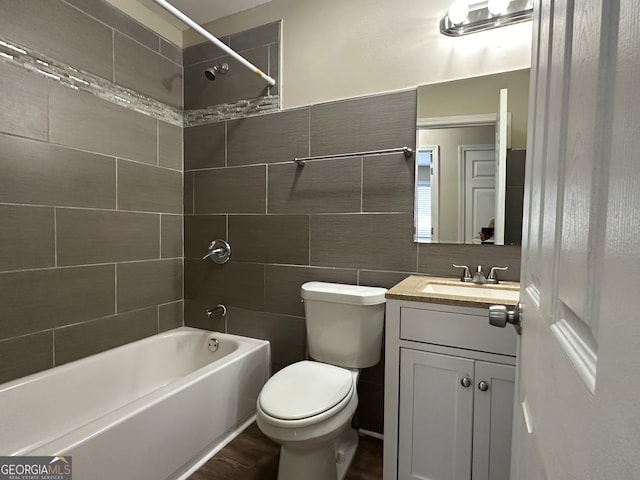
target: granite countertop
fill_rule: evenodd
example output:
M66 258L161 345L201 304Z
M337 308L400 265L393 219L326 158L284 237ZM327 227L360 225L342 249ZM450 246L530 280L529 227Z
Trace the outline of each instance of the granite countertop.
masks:
M413 275L408 277L388 290L386 294L386 299L402 300L429 303L470 307L481 308L487 308L491 305L498 304L502 304L514 306L518 302L506 302L494 299L488 299L480 297L461 297L461 296L427 292L421 291L430 283L435 283L443 285L461 286L468 285L455 278L445 277L423 276ZM519 291L519 283L503 281L498 284L492 284L476 285L482 289Z

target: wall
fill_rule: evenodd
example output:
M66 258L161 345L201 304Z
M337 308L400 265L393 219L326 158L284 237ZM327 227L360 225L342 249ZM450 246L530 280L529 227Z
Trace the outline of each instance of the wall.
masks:
M105 0L109 3L133 19L144 25L179 47L183 46L183 29L187 27L162 9L151 0L140 0L136 1L126 0Z
M526 149L513 149L507 151L506 191L505 206L505 245L522 245L522 240L523 215L524 197L524 190L526 159Z
M220 37L282 19L282 104L285 109L335 100L412 88L419 85L525 68L530 66L531 22L459 38L445 37L439 33L439 22L452 0L404 0L401 5L385 0L326 0L320 1L274 0L268 3L205 25L208 30ZM202 43L202 38L193 31L185 31L184 46Z
M126 108L63 85L55 79L10 63L7 49L0 63L0 156L0 371L0 383L120 345L182 324L182 128L136 111L152 101ZM154 99L165 109L182 107L181 50L100 1L2 0L0 22L1 39L80 71L67 70L77 77L98 78L106 90L128 87Z
M401 154L379 155L315 161L299 168L292 160L296 157L415 145L416 90L407 91L327 103L185 129L185 324L271 340L274 371L307 355L303 308L299 294L301 283L314 280L389 287L412 273L456 276L452 263L510 266L505 279L519 279L519 247L413 244L413 212L414 158L407 159ZM364 371L360 381L360 427L381 433L383 412L383 363ZM222 266L201 259L209 242L215 238L228 238L233 252L230 262ZM222 302L230 308L226 320L208 321L205 310Z
M418 88L418 117L423 118L495 113L499 111L500 88L508 88L508 110L511 114L511 149L526 149L528 115L529 87L529 69L515 71L429 85L423 85Z

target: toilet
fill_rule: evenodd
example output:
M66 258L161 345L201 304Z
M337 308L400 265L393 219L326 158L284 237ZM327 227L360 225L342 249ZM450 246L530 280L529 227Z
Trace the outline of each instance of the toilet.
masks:
M353 458L358 442L358 434L350 425L358 403L357 385L360 369L373 366L380 361L383 332L386 289L382 288L319 282L307 282L301 286L301 294L304 304L309 354L313 361L301 361L286 367L275 374L264 386L257 400L257 425L264 434L281 445L278 480L342 480Z

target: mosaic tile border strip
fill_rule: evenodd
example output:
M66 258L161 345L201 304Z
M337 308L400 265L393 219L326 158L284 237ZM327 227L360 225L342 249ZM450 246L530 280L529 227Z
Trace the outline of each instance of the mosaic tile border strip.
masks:
M184 127L189 127L228 120L241 118L279 111L280 105L280 99L278 95L272 95L251 99L238 101L233 103L221 104L204 109L188 110L184 110Z
M78 69L53 59L0 37L0 57L6 62L46 77L66 87L86 92L110 102L177 126L183 126L183 111L163 103L124 87L119 86L112 82L96 75Z
M66 87L91 94L101 99L179 127L188 127L275 112L280 109L280 99L278 95L264 97L217 105L203 109L183 111L130 89L120 86L109 80L65 64L8 40L0 36L0 61L4 62L44 76Z

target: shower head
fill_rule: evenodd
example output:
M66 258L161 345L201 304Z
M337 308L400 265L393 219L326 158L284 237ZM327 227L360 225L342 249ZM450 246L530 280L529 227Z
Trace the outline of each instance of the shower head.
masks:
M216 64L212 67L205 69L205 75L207 79L212 81L216 79L217 74L225 74L229 71L229 67L227 63L220 64Z
M215 80L216 76L216 70L213 68L207 68L205 71L205 75L207 79L212 81Z

